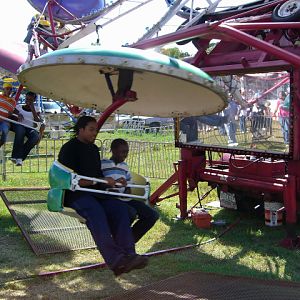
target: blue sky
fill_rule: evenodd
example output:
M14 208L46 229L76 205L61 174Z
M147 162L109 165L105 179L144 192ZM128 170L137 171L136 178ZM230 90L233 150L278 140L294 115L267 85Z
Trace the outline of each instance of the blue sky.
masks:
M134 42L146 32L146 27L150 27L159 21L161 17L167 10L167 6L164 0L153 0L151 3L140 9L136 12L131 13L128 17L124 17L110 25L100 30L100 41L103 46L119 46L127 42L130 43ZM7 41L22 42L26 34L26 28L31 18L36 12L26 0L0 0L0 11L2 12L0 20L1 36L2 42ZM163 33L173 32L184 20L178 17L174 17L163 29ZM97 39L96 33L92 33L86 38L73 46L88 46ZM238 1L228 0L223 0L220 6L236 5L253 1L242 0ZM207 1L198 0L198 5L202 7L207 6Z

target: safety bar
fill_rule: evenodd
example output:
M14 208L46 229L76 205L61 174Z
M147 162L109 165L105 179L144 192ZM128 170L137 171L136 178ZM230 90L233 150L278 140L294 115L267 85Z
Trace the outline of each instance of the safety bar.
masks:
M99 190L80 187L79 185L79 181L80 179L84 179L106 184L108 183L107 181L102 179L84 176L73 173L71 173L72 177L72 185L71 190L74 191L78 190L104 194L121 197L143 199L147 200L149 196L149 192L150 188L149 185L140 185L130 184L126 185L126 187L131 188L137 188L144 189L145 191L144 195L139 195L124 193L115 192L103 190ZM117 188L118 187L124 187L121 183L116 183Z
M43 123L44 122L38 122L24 118L24 120L27 120L36 124L37 126L38 127L33 127L23 123L21 123L12 119L1 116L0 115L0 119L5 120L12 123L24 126L25 127L35 130L39 132L40 130L40 128ZM14 114L13 115L13 116L17 116L18 118L18 115Z

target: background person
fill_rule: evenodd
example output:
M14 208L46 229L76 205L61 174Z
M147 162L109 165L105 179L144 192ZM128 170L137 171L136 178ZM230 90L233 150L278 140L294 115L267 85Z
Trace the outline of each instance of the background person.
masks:
M128 165L125 161L128 155L129 151L129 146L127 142L123 139L114 139L111 144L111 149L112 155L110 159L103 159L101 162L101 166L104 177L111 177L124 186L125 187L117 188L117 191L121 193L131 193L130 188L126 188L126 185L131 182L131 176ZM130 207L134 209L133 214L139 219L132 225L132 230L135 242L139 241L146 232L150 230L159 218L158 213L154 209L147 205L141 200L135 200L125 197L121 199L127 203Z
M224 124L224 125L228 140L228 146L238 146L237 140L236 137L236 130L237 128L236 121L238 110L238 104L234 100L231 95L230 97L227 108L225 108L224 112L224 116L227 117L227 123Z
M115 198L105 195L82 191L71 191L67 190L65 193L65 206L75 209L78 214L86 219L86 224L91 233L96 244L108 267L113 271L116 276L129 272L134 269L143 268L147 265L148 260L146 257L136 254L134 240L131 228L128 207L126 203ZM98 132L96 120L92 117L88 116L81 116L74 126L75 136L62 146L58 157L58 161L78 174L89 177L102 178L101 163L98 147L94 143ZM104 189L115 185L115 180L111 178L104 178L108 181L108 185L82 179L79 181L79 185L87 188Z
M5 119L1 119L1 117L9 118L11 116L15 109L16 105L16 101L12 98L10 97L12 90L12 85L9 83L4 83L3 86L3 92L0 96L0 147L6 142L8 133L9 131L10 125L9 121L3 120Z
M274 113L278 118L281 128L284 142L287 147L289 144L289 99L290 97L286 92L282 91L279 94L279 99L277 100L276 107Z
M15 134L12 152L12 160L17 166L21 166L23 162L27 157L33 147L40 141L41 135L38 131L28 127L22 125L22 124L34 127L34 122L32 121L38 122L42 121L40 116L39 107L34 105L36 98L36 94L31 91L27 92L24 105L20 104L16 105L16 109L19 115L19 124L11 123L11 129ZM25 137L28 139L24 143Z

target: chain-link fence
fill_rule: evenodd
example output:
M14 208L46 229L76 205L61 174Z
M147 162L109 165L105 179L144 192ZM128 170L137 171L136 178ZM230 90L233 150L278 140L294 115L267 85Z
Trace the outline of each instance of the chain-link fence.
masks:
M179 159L179 150L174 147L174 143L152 142L132 141L128 141L130 149L129 155L127 161L131 170L144 176L151 178L168 178L173 172L173 163ZM33 149L27 159L24 161L22 166L17 166L10 161L12 148L12 142L7 142L0 150L0 173L3 180L5 180L8 174L35 173L49 172L48 171L52 163L57 157L61 146L69 139L65 138L52 139L50 138L44 138L38 146ZM99 148L100 153L102 158L110 158L110 153L109 152L111 140L96 140L96 144Z

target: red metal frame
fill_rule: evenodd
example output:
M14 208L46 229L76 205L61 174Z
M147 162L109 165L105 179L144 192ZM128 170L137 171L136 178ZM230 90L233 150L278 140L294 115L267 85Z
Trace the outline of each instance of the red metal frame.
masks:
M268 162L260 161L254 162L259 168L267 170L267 174L261 176L247 172L247 168L242 174L229 167L227 171L215 168L219 164L227 164L223 161L209 163L206 159L205 166L194 167L195 158L201 161L205 160L205 154L193 155L200 147L181 148L182 157L177 171L151 195L150 202L154 204L159 202L161 197L177 179L179 187L179 205L181 217L185 218L187 214L187 184L188 180L205 181L213 185L217 184L224 187L238 190L277 194L283 196L287 224L295 224L297 220L298 203L297 198L300 194L300 120L296 116L300 116L300 93L299 89L300 75L300 49L284 37L284 29L294 29L300 32L300 23L292 22L279 23L271 21L271 12L276 5L286 1L276 1L253 10L242 13L214 23L207 23L199 25L163 36L133 44L135 48L146 49L186 39L193 39L194 44L199 50L189 61L193 65L197 66L211 75L242 74L248 73L286 70L290 72L291 78L291 98L292 96L290 151L288 156L283 157L285 161L280 162L282 172L274 178L273 173L278 166ZM210 40L216 38L222 40L209 54L205 53ZM245 151L212 148L201 149L222 152L229 152L237 154L245 154ZM256 36L264 29L268 29L263 40ZM275 154L266 154L271 158L276 158ZM235 22L224 22L230 19L235 19ZM253 150L253 155L261 155ZM178 147L187 147L178 143ZM243 22L236 20L242 17ZM238 162L233 157L231 161Z
M57 50L59 45L57 38L59 37L63 38L68 36L73 33L85 27L85 26L82 22L81 25L74 29L61 34L57 34L55 27L55 21L53 17L53 8L55 5L57 6L75 20L77 19L76 16L67 10L62 6L55 0L49 0L46 5L47 5L47 8L49 19L51 29L51 33L46 34L48 33L40 32L36 31L38 41L47 47L53 50ZM53 38L53 44L49 42L44 38L51 37Z
M141 49L147 49L182 40L191 39L198 51L188 62L200 68L211 75L241 74L274 71L289 71L291 75L291 98L292 96L290 150L289 155L278 156L270 154L262 154L271 158L283 157L285 161L281 162L283 171L274 177L273 173L278 167L274 164L263 161L253 162L261 168L267 170L267 174L261 176L246 171L242 174L230 167L230 163L237 160L231 157L231 162L220 161L216 163L206 160L206 151L229 152L235 154L243 154L247 152L242 150L193 147L183 148L187 146L176 143L181 149L181 159L178 163L178 167L170 178L151 195L150 202L154 204L160 201L163 194L174 182L178 181L179 191L179 200L180 218L186 218L188 214L187 201L188 181L194 183L205 181L212 185L220 185L225 188L247 191L257 191L257 193L274 193L282 196L286 212L286 223L295 224L297 220L297 196L300 196L300 121L296 116L300 116L300 93L299 89L300 75L300 47L296 47L291 41L287 40L283 30L292 29L300 32L300 23L292 22L278 23L271 20L272 11L275 6L287 0L279 0L249 11L243 12L215 22L201 24L156 38L139 42L130 46ZM99 128L103 125L104 121L113 111L126 102L125 98L112 102L98 122ZM205 51L208 47L211 39L219 39L220 43L209 53ZM53 36L55 41L53 48L57 47L55 31L51 10L51 5L48 6ZM227 170L215 168L217 164L229 165ZM250 154L262 155L257 150ZM264 38L258 37L264 29Z

